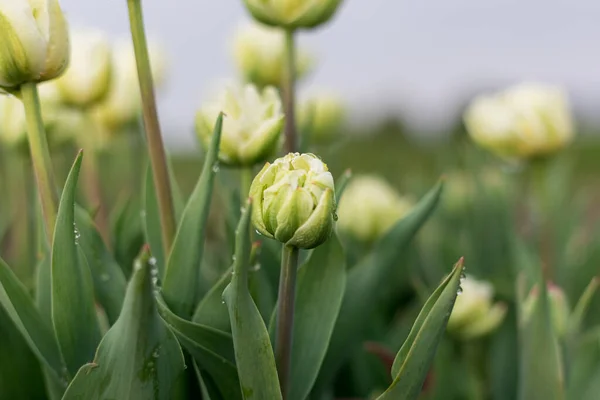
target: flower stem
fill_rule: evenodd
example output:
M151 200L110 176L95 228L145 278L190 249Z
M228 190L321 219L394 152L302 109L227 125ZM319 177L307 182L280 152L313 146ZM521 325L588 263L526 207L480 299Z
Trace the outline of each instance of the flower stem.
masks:
M252 182L252 167L244 167L240 169L240 203L242 206L246 203L249 196L250 187Z
M285 117L285 148L287 152L294 152L298 151L298 147L297 130L295 116L296 59L295 36L295 31L291 29L285 31L285 47L286 51L285 62L285 70L283 88L283 102Z
M165 254L169 254L176 230L176 225L173 201L164 147L157 112L153 80L144 26L141 0L128 0L128 4L131 32L133 41L139 81L142 97L143 117L154 181L159 206L163 243Z
M283 245L283 249L279 289L275 351L276 362L283 398L286 399L288 395L291 364L291 355L293 336L294 309L295 299L296 282L299 254L298 248L291 246Z
M21 99L24 105L26 116L29 146L36 179L42 212L44 218L46 235L50 244L52 243L53 233L57 216L58 206L58 199L46 134L43 123L38 91L36 83L26 83L21 86Z

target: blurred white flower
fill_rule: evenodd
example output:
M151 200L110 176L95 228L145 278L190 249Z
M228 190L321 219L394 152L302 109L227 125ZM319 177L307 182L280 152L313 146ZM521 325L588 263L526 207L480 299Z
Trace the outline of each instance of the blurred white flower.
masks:
M241 166L250 166L266 160L278 150L284 122L280 97L276 89L272 87L267 87L260 91L253 85L248 84L242 87L229 87L224 90L217 101L208 104L200 109L196 118L196 130L202 144L206 146L210 143L215 123L220 112L224 112L225 116L220 146L219 159L225 164Z
M283 81L285 70L285 40L283 32L277 29L255 23L239 27L234 37L233 48L233 55L236 66L245 80L253 83L260 87L270 85L280 87ZM298 80L303 77L312 69L313 57L304 50L298 49L296 57L296 71Z
M488 282L480 281L468 276L461 284L462 292L457 298L448 322L447 328L450 333L462 339L471 339L483 336L488 334L497 328L503 320L506 313L506 305L502 303L493 303L494 290L492 285Z
M67 25L63 13L57 0L0 0L0 21L2 21L0 32L0 88L7 90L14 90L24 83L31 82L39 82L52 79L60 75L66 67L69 61L69 38Z
M4 145L9 146L7 147L19 146L27 142L26 119L24 104L14 96L0 95L0 138Z
M92 112L94 119L107 130L114 133L140 116L142 104L138 78L136 61L133 46L130 40L124 40L115 44L112 59L112 75L108 92L101 102L95 106ZM164 81L166 76L167 64L166 56L162 48L155 42L149 42L149 50L152 72L155 84L158 88Z
M490 96L480 96L471 103L466 111L464 118L466 127L470 135L476 143L502 157L522 159L550 154L562 148L571 141L574 135L574 128L571 113L566 95L560 88L541 84L522 84Z
M310 28L318 26L327 22L335 13L342 0L244 0L248 9L255 19L265 24L282 27L289 29L304 28Z
M339 217L337 227L339 233L343 236L349 237L364 243L373 243L388 232L396 222L405 216L413 208L413 202L409 199L401 196L384 180L375 176L357 176L352 179L345 190L344 194L340 201L337 213Z
M103 32L95 30L78 30L71 32L71 61L65 73L55 81L63 101L68 104L81 107L87 107L102 99L108 91L112 72L111 53L111 46L108 39Z
M311 140L317 142L327 142L334 138L340 131L344 123L346 112L342 99L334 93L328 92L322 92L313 96L305 102L300 103L298 111L298 124L302 133L310 136Z

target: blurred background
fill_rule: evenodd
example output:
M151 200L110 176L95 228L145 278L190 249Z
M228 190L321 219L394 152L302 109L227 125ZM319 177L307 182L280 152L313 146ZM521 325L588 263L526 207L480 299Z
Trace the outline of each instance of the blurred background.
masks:
M564 86L569 92L581 130L600 122L600 75L598 71L600 56L597 47L600 29L597 19L600 12L600 3L593 0L490 0L482 2L475 0L431 0L411 1L373 0L346 0L335 21L323 29L301 35L300 43L315 52L318 59L317 68L301 87L307 92L313 87L325 87L341 94L348 105L354 133L370 132L374 124L384 119L399 119L410 128L409 134L427 135L446 134L456 122L467 100L480 91L499 88L525 80L541 81ZM149 35L162 42L169 56L169 79L161 97L161 117L169 147L183 150L195 143L192 130L194 113L201 102L213 96L221 81L236 76L232 62L230 41L238 25L249 20L241 0L206 1L182 0L147 0L144 4ZM63 0L62 5L72 25L96 26L115 36L129 35L126 7L122 0L95 2Z

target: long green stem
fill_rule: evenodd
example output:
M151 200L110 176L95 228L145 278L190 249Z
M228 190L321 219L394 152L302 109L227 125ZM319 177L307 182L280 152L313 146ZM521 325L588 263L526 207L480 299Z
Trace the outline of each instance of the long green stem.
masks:
M252 182L252 167L243 167L240 171L240 204L242 205L246 204L247 200L249 196L250 187Z
M295 34L295 30L285 30L285 45L286 49L284 82L283 85L283 102L285 117L285 148L287 152L294 152L298 151L298 145L297 130L295 116L295 102L296 80L296 59Z
M283 399L287 399L289 388L289 383L291 364L291 354L293 338L293 330L295 299L296 282L299 254L298 248L290 246L283 245L283 249L278 301L277 324L275 352L277 367Z
M45 225L45 230L49 243L52 243L53 233L58 210L58 199L47 139L42 119L41 108L37 86L35 83L26 83L21 86L21 98L25 108L27 123L28 138L31 156L35 174Z
M164 147L157 112L153 80L144 26L141 0L128 0L129 18L137 65L139 82L142 96L143 116L155 186L159 205L163 244L165 248L165 254L169 254L176 230L176 225L173 201Z

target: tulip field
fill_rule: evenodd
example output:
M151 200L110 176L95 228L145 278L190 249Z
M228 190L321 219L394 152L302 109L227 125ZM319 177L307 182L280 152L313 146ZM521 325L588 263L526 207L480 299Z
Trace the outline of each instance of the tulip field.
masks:
M297 42L298 33L334 23L344 0L239 0L253 21L234 32L231 61L238 75L199 108L188 126L194 130L199 150L167 151L157 101L168 82L168 52L146 37L142 0L113 1L128 12L131 35L115 41L97 28L73 29L59 0L0 0L0 400L147 400L600 400L600 226L598 174L598 132L577 120L567 89L551 82L519 82L475 95L444 135L423 139L396 118L357 128L341 95L317 88L309 99L298 94L310 83L303 79L319 68L319 59Z

